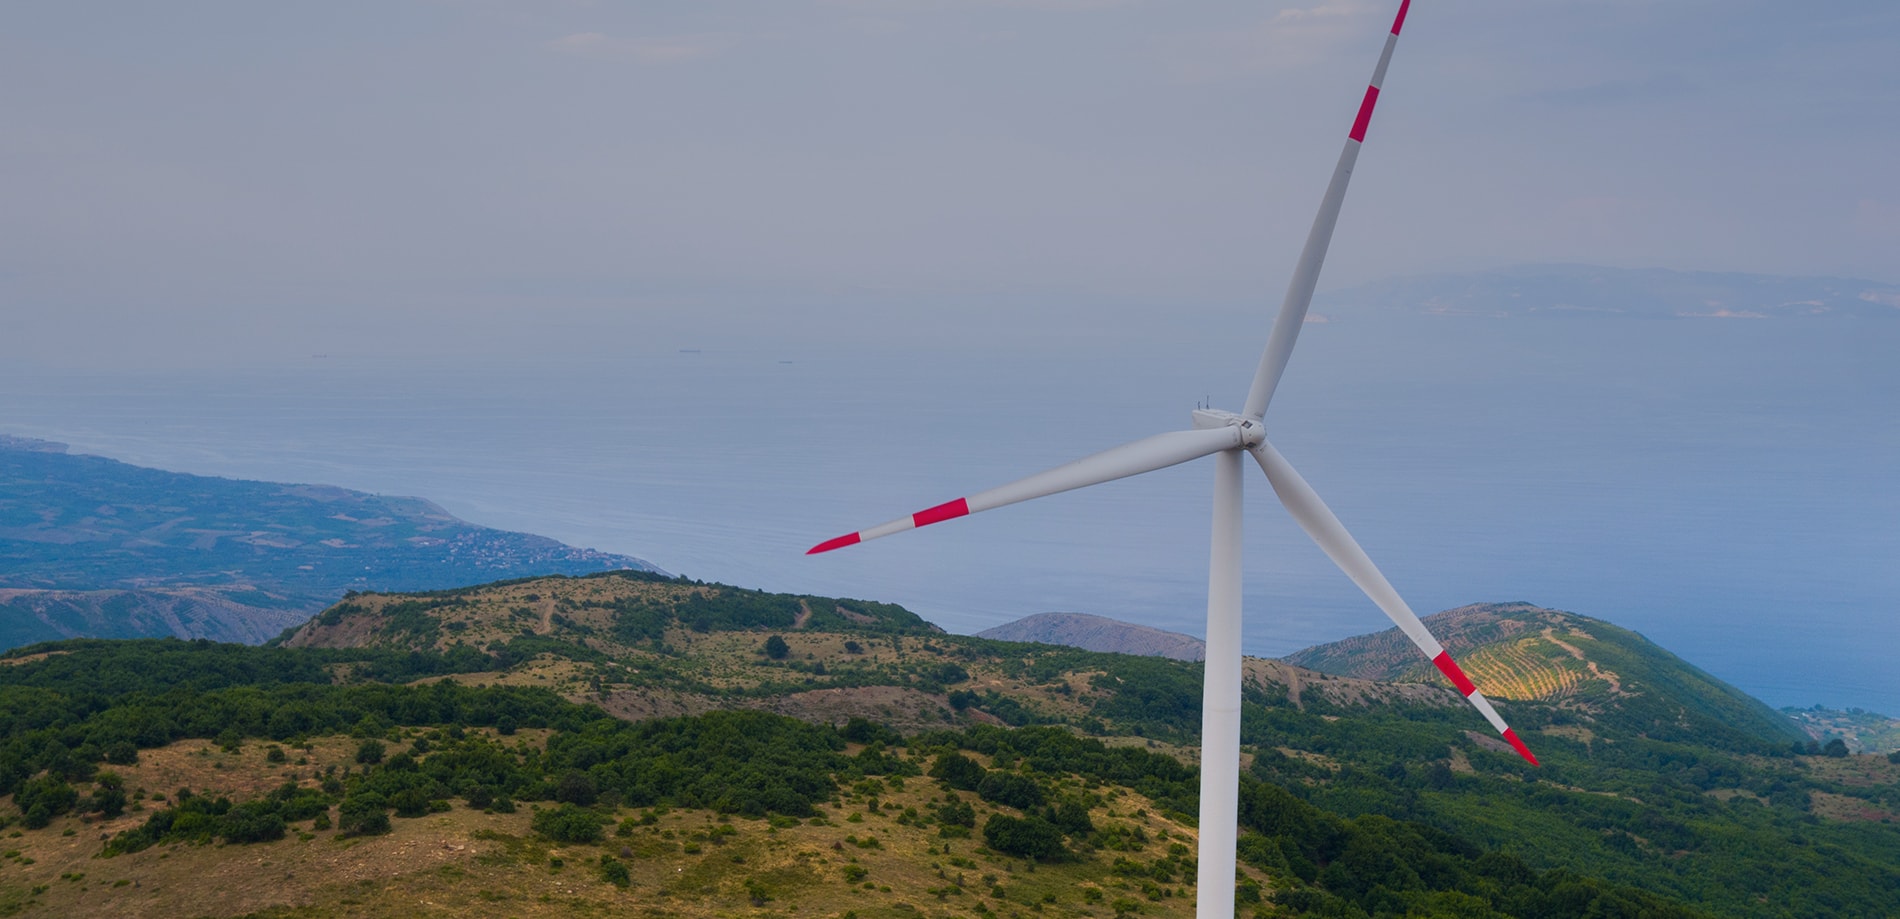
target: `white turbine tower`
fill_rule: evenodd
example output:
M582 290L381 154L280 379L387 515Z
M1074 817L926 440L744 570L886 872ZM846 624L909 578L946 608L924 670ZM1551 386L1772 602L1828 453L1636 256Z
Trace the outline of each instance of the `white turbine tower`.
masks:
M806 554L815 554L990 509L1172 466L1210 455L1216 460L1204 683L1197 895L1197 919L1232 917L1237 827L1241 682L1241 578L1242 452L1253 455L1283 505L1312 539L1422 651L1527 761L1538 761L1392 587L1323 501L1265 437L1263 418L1304 321L1358 154L1410 2L1402 2L1321 204L1240 414L1203 408L1192 412L1193 429L1155 435L1004 485L818 544Z

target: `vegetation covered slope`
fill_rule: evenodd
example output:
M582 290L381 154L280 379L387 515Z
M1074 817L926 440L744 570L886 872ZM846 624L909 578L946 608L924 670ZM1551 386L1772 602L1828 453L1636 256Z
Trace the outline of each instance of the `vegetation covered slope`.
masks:
M121 865L174 866L239 887L290 890L274 905L238 898L222 915L408 915L431 902L482 915L585 914L898 916L1173 915L1190 901L1200 665L942 634L898 607L749 591L651 575L619 573L519 581L421 595L357 595L278 646L250 648L170 641L61 643L17 650L0 664L0 794L12 792L16 861L0 862L0 903L50 916L73 912L56 891L124 897ZM1900 884L1900 763L1738 734L1710 742L1665 738L1558 703L1504 700L1500 704L1546 766L1522 764L1448 688L1328 676L1280 662L1250 660L1243 712L1243 856L1247 915L1390 916L1854 916L1883 914ZM105 816L130 760L168 770L118 787L149 792L133 823ZM275 743L300 784L235 779ZM815 876L795 872L796 840L817 842ZM713 843L721 814L751 849ZM590 820L605 830L600 843L561 841ZM365 740L382 744L381 763L352 759ZM252 845L243 836L274 833L273 816L287 827L284 839Z
M1190 741L1199 728L1199 667L1180 662L949 635L901 607L869 601L769 593L640 572L611 572L574 578L538 578L421 594L355 594L280 639L283 647L441 652L476 672L467 678L552 687L574 700L594 703L626 717L692 713L741 705L837 722L856 714L909 730L951 723L1073 724L1097 733L1133 734L1174 742ZM1392 703L1447 706L1464 704L1450 689L1329 677L1274 661L1250 661L1248 682L1261 697L1346 707Z
M100 457L69 454L62 444L0 436L0 648L77 635L124 637L160 635L258 641L320 609L351 589L416 590L539 573L579 573L618 568L651 568L638 559L570 547L547 538L474 526L421 499L379 496L325 486L291 485L197 476L139 467Z
M940 729L904 736L862 719L835 728L757 712L723 712L629 723L532 688L328 683L316 676L350 654L174 642L91 642L43 649L0 669L0 695L38 704L4 722L0 771L16 809L0 818L9 846L0 869L0 915L241 916L555 915L633 913L674 916L1171 916L1193 911L1195 770L1167 754L1049 727ZM1243 785L1243 859L1237 912L1250 915L1705 916L1667 898L1562 871L1543 871L1420 823L1332 814L1252 778ZM87 673L121 676L118 691Z
M1597 619L1520 603L1471 605L1427 617L1425 621L1487 697L1545 702L1576 714L1589 723L1608 722L1658 738L1704 743L1748 742L1763 738L1797 740L1808 736L1786 716L1686 662L1638 634ZM1289 662L1325 672L1376 680L1437 681L1435 670L1396 628L1310 648L1286 657Z

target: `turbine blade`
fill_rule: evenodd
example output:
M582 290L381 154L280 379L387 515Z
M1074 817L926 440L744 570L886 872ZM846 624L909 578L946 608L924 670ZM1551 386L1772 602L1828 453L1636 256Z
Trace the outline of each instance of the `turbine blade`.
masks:
M1242 435L1237 426L1166 433L1125 444L1002 486L961 498L867 529L822 542L807 551L807 555L830 551L860 542L1002 506L1168 467L1222 451L1244 447Z
M1304 322L1336 224L1349 182L1410 2L1402 1L1314 221L1254 377L1242 414L1255 419L1263 417L1287 364Z
M1535 766L1539 762L1394 589L1347 530L1302 477L1270 443L1263 442L1251 451L1282 503L1311 538L1421 650L1520 755Z

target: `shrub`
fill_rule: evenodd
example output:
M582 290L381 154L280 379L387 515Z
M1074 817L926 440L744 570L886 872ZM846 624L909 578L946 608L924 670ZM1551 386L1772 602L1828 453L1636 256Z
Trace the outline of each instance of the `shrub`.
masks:
M976 791L987 775L987 770L974 760L957 751L939 756L929 772L930 777L938 779L953 788L969 791Z
M765 642L763 648L764 653L773 660L783 660L789 655L790 650L788 645L781 636L775 634L768 637Z
M354 760L359 764L374 765L382 762L385 754L385 745L380 741L373 739L366 739L359 746Z
M410 787L397 792L389 799L390 805L394 808L396 816L406 818L418 818L426 815L432 810L432 803L427 791L419 787Z
M15 802L26 817L25 823L28 829L42 828L50 823L53 817L72 810L78 800L77 792L62 778L51 773L26 781L15 795Z
M238 844L266 842L284 838L286 825L282 817L277 814L270 803L265 801L254 801L234 806L220 818L216 833L231 843Z
M372 792L365 792L345 799L339 808L339 828L344 835L376 835L389 832L391 827L387 811L387 803L382 795Z
M1013 818L1002 814L994 814L986 822L983 829L984 840L989 847L1005 854L1034 859L1051 859L1063 853L1062 832L1058 827L1038 817Z
M626 864L610 855L604 854L599 858L599 872L602 880L621 888L628 888L632 882L629 870Z
M89 809L98 811L107 817L116 817L123 814L127 799L122 778L110 770L99 772L95 778L97 786L88 803Z
M993 771L986 775L976 789L980 797L990 802L1025 810L1041 805L1045 797L1041 786L1032 779L1019 774Z
M947 827L951 826L973 828L975 824L975 812L973 806L954 798L935 807L935 816L939 823Z
M556 808L537 812L531 822L532 828L538 833L556 842L575 844L596 843L603 839L602 818L590 811L570 804L563 804Z

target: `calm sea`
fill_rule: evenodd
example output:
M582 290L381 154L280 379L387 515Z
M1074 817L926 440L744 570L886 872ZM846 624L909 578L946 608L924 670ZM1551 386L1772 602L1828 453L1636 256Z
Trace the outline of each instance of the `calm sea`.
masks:
M64 440L80 451L196 474L307 482L431 498L468 520L645 558L672 572L753 587L892 600L960 633L1049 610L1092 612L1194 634L1202 632L1210 472L1204 462L1034 502L816 558L801 554L811 544L1160 430L1184 427L1197 400L1237 409L1259 343L1188 330L1142 336L1088 330L1028 347L880 348L818 341L736 344L721 339L636 341L581 357L513 362L303 356L278 368L157 373L77 373L10 364L0 369L0 432ZM1310 324L1269 420L1271 434L1422 614L1475 601L1522 600L1596 616L1633 628L1770 703L1900 708L1900 321L1425 320ZM1279 510L1262 478L1249 479L1246 651L1270 656L1388 625Z

